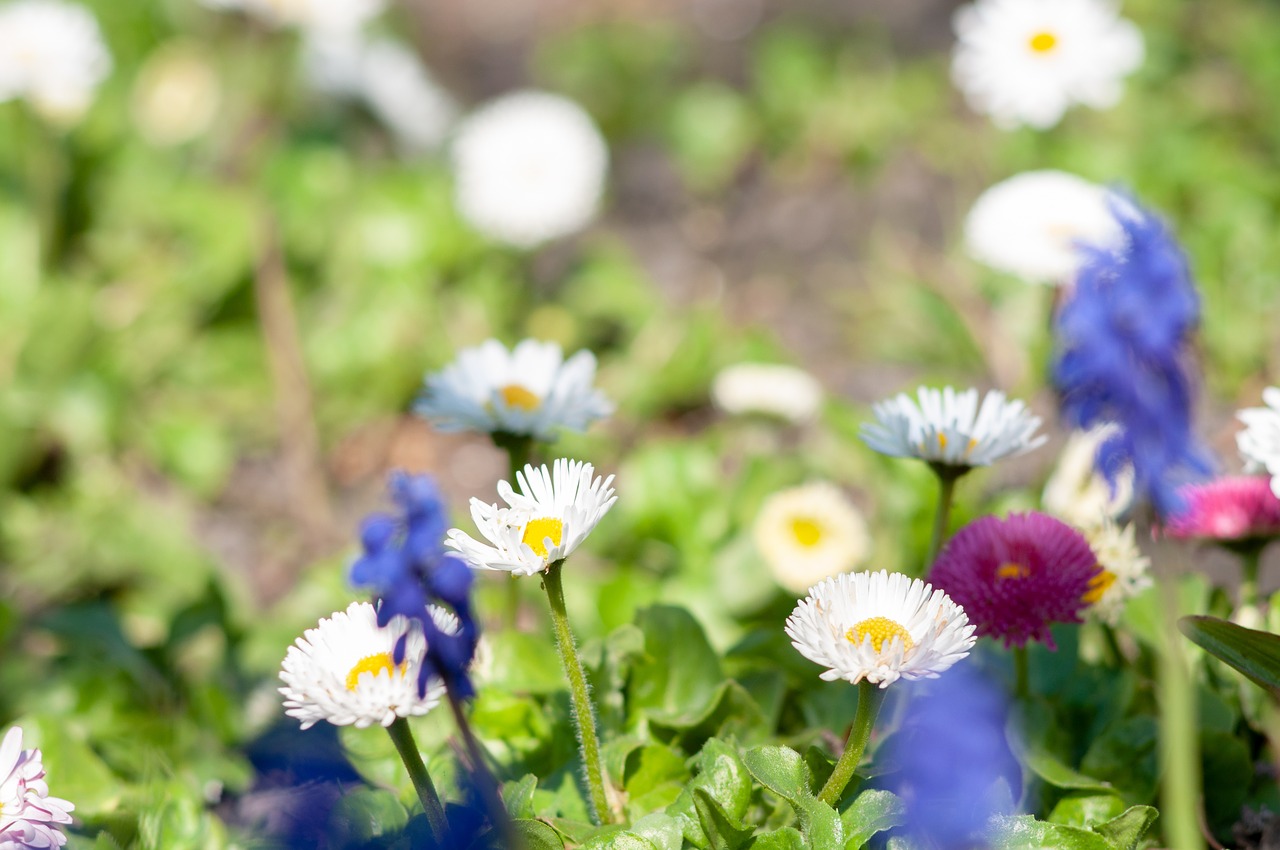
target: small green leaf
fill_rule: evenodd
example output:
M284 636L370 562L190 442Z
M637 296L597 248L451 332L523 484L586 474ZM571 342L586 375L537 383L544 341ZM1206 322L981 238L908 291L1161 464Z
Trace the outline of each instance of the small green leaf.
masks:
M522 846L527 850L564 850L564 842L559 833L549 825L541 821L525 818L517 818L512 821L513 832L521 839Z
M645 712L657 719L673 722L701 716L711 708L719 695L723 675L718 657L698 623L688 611L682 608L661 605L643 609L637 616L637 624L644 633L644 657L635 661L630 672L630 709L632 713Z
M761 785L796 806L800 801L814 797L811 787L812 778L809 768L799 754L789 748L778 746L766 746L754 748L745 753L743 759L746 768Z
M1095 832L1070 826L1041 822L1028 814L1014 817L1001 818L992 830L990 837L996 850L1042 850L1047 847L1056 850L1116 850L1109 841Z
M1126 808L1123 799L1115 792L1103 793L1080 791L1066 794L1055 805L1047 819L1051 822L1084 828L1090 828L1120 815Z
M1190 616L1179 619L1179 626L1184 635L1208 652L1237 670L1268 692L1273 699L1280 702L1280 636L1239 626L1222 619L1206 616Z
M675 818L660 812L654 812L635 821L631 828L632 832L647 839L659 850L681 850L683 838L681 825Z
M840 815L845 834L845 850L858 850L868 842L871 837L878 833L902 824L905 817L905 806L902 800L888 790L870 789L859 794L850 806Z
M1094 831L1106 838L1116 850L1136 850L1141 839L1158 817L1157 809L1149 806L1135 806L1130 808L1116 818L1094 827Z
M527 774L520 779L504 783L502 790L503 801L509 815L514 819L529 819L534 817L533 797L537 784L537 778L532 774Z
M740 819L745 817L750 802L751 790L750 776L737 750L723 741L713 738L708 740L695 758L696 776L692 784L703 789L733 817Z
M806 850L803 834L791 827L783 827L772 832L757 836L748 846L749 850Z
M693 800L700 824L712 850L737 850L745 845L754 831L753 827L743 824L740 820L729 815L704 788L694 788L693 793Z
M581 845L581 850L659 850L650 840L631 831L618 827L606 827Z

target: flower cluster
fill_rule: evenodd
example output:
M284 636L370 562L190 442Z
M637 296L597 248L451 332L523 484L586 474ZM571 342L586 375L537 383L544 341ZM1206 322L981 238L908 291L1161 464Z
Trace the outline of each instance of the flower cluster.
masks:
M1181 251L1158 219L1133 205L1113 204L1113 211L1125 232L1124 244L1120 248L1090 247L1072 295L1060 310L1055 323L1057 348L1052 378L1061 397L1063 415L1073 426L1085 428L1113 422L1118 429L1098 450L1097 465L1113 482L1118 468L1132 467L1136 492L1164 516L1176 513L1181 503L1176 486L1210 470L1208 454L1192 432L1191 412L1193 389L1188 346L1199 315L1198 300Z
M0 745L0 848L45 848L60 847L66 844L66 838L57 825L70 823L73 804L65 800L50 796L40 749L22 749L23 729L13 726L5 735Z
M27 99L40 114L57 123L74 122L88 107L94 91L111 70L112 62L95 18L85 7L62 0L19 0L0 7L0 102L20 97Z

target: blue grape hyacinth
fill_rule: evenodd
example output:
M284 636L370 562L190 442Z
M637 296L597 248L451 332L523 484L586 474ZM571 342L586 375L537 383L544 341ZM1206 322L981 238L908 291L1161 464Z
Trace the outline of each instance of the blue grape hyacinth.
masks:
M434 479L395 471L391 476L388 489L398 510L395 514L375 513L365 519L361 528L362 555L353 563L350 574L353 585L373 588L379 597L378 622L384 626L394 617L401 614L417 623L427 641L427 657L419 678L419 692L424 692L430 677L437 674L455 698L464 699L474 694L468 673L480 632L470 602L472 575L465 562L442 547L444 532L449 526L447 511ZM456 615L460 625L456 632L443 631L427 609L430 604L445 607ZM395 646L395 664L402 662L406 645L403 639Z
M1095 464L1114 486L1117 473L1127 465L1134 471L1136 495L1149 501L1160 516L1176 514L1181 504L1178 486L1212 471L1209 456L1192 431L1194 381L1190 339L1199 319L1199 301L1183 253L1160 220L1128 200L1113 195L1110 206L1125 235L1117 248L1081 246L1085 257L1072 292L1055 319L1056 352L1051 377L1060 395L1063 416L1073 427L1086 428L1114 422L1118 430L1099 447Z

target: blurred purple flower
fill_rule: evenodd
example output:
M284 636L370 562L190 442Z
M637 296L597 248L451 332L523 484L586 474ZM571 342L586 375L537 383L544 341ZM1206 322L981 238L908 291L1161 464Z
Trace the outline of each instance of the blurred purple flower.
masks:
M1265 541L1280 535L1280 500L1272 490L1269 478L1260 476L1228 476L1201 483L1185 485L1180 489L1184 509L1168 519L1162 529L1163 533L1174 538L1193 538L1226 541Z
M470 604L471 571L463 561L443 548L442 539L449 524L447 511L435 481L429 477L392 472L388 490L399 511L395 514L374 513L365 519L361 528L362 555L352 565L350 575L353 585L373 588L379 597L378 618L383 627L397 614L417 621L427 641L427 659L419 676L419 692L423 694L430 676L438 675L454 698L465 699L475 693L469 678L469 669L480 631ZM455 635L442 631L428 611L428 604L440 605L455 612L461 626ZM405 648L403 638L395 648L395 663L401 663Z
M1120 468L1132 466L1137 496L1146 498L1161 517L1176 513L1182 504L1176 486L1211 472L1210 456L1191 431L1193 380L1190 337L1199 320L1199 302L1182 252L1161 221L1132 202L1113 195L1109 204L1125 235L1120 247L1081 246L1085 257L1073 290L1055 318L1056 356L1051 377L1060 394L1063 416L1073 427L1086 428L1112 422L1120 427L1098 450L1096 465L1113 484Z

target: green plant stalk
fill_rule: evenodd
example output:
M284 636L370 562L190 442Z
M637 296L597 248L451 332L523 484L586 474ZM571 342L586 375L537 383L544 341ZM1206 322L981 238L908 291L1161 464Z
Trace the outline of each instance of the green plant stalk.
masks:
M419 751L407 721L404 717L397 717L387 730L408 772L422 805L433 836L438 844L443 842L448 834L448 828L442 804Z
M600 750L594 715L584 672L569 625L565 606L561 573L564 559L553 562L547 568L543 577L543 584L549 600L557 643L570 689L576 730L587 779L591 807L596 824L610 823L612 819L606 796Z
M509 482L513 488L517 488L517 474L531 461L533 441L530 436L499 432L492 435L493 443L507 453L509 468ZM520 577L512 574L507 577L507 588L505 609L503 619L507 628L516 628L520 606Z
M861 760L885 696L885 690L863 678L859 685L858 705L853 725L843 753L836 765L832 774L818 795L818 799L833 807L837 804Z
M1022 701L1030 697L1028 653L1026 646L1017 646L1012 649L1013 655L1015 678L1015 696Z
M1179 612L1178 597L1169 575L1159 581L1162 603L1164 644L1159 663L1160 763L1164 779L1161 789L1161 812L1167 846L1173 850L1202 850L1204 845L1195 814L1199 810L1200 768L1193 686L1190 681L1177 623Z
M1237 611L1249 606L1256 608L1258 604L1258 593L1257 582L1262 546L1254 545L1240 552L1242 573L1237 606Z
M956 467L939 464L929 464L939 480L939 499L924 567L925 573L931 568L937 557L948 529L956 482L968 471L967 467Z

